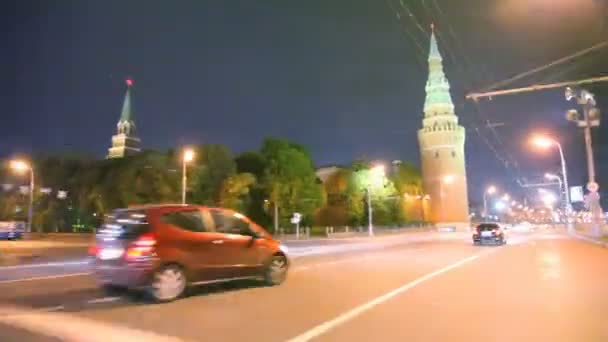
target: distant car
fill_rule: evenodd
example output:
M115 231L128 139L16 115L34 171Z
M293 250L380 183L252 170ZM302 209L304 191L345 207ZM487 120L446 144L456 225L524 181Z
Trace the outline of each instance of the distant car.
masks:
M21 239L25 231L25 222L5 221L0 221L0 239L13 240Z
M488 243L500 245L506 244L506 239L504 231L499 224L495 223L482 223L474 227L472 233L472 238L475 245L478 245Z
M96 233L95 243L89 250L94 257L93 272L101 287L113 291L120 288L144 289L154 300L161 302L173 301L183 295L188 285L216 283L244 279L259 279L270 285L277 285L285 281L290 263L286 247L282 245L261 227L241 214L228 209L212 208L188 205L153 205L143 207L117 210L110 214Z

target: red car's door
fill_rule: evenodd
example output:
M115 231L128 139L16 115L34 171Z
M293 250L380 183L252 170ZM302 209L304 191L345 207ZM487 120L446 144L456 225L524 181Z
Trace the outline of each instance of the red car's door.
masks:
M223 242L215 245L214 248L221 257L225 266L227 276L231 278L245 277L256 275L260 272L265 255L266 247L262 240L258 238L250 227L250 223L245 217L238 213L228 210L215 209L210 211L214 222L214 228L217 233L221 233Z
M181 210L174 210L161 214L160 220L165 227L163 234L162 258L170 262L178 262L186 268L190 282L208 281L224 277L225 265L220 255L216 253L214 247L221 239L221 235L212 230L212 225L204 211L197 208L185 208Z

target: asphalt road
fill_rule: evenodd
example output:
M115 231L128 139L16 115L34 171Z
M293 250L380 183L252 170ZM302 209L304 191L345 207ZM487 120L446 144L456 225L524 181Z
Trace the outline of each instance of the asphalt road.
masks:
M572 240L560 234L545 232L536 234L512 236L508 245L498 247L472 246L467 235L455 234L446 239L444 235L430 234L425 238L391 239L349 243L350 248L340 249L333 245L322 253L303 252L294 260L288 281L279 287L264 287L255 282L243 282L193 289L188 297L169 304L152 305L135 296L108 297L99 291L88 275L54 273L54 278L40 279L19 278L15 273L10 279L0 280L0 341L45 341L44 334L55 338L47 340L86 341L361 341L608 341L608 249L584 242Z

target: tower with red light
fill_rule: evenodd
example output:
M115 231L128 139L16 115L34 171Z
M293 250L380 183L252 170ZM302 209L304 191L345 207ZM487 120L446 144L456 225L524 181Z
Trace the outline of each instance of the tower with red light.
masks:
M424 105L422 127L418 132L418 138L420 150L423 185L425 192L430 195L430 219L438 226L458 228L468 228L469 224L468 195L465 156L465 128L459 124L459 119L455 112L450 92L450 86L443 70L442 59L432 25L431 30L430 48L428 60L429 66L428 79L425 88L426 96Z
M133 85L133 80L129 78L126 81L127 88L123 103L120 119L117 124L117 133L112 138L112 146L109 148L107 158L123 158L123 157L135 154L141 151L140 147L141 141L137 136L136 127L134 119L134 112L131 97Z

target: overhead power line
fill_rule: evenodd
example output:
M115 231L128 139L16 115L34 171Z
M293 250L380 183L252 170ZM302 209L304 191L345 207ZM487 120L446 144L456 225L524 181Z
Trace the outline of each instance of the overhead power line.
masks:
M514 82L518 80L539 72L582 56L591 52L608 46L608 40L606 40L587 48L549 63L538 67L528 71L521 73L509 78L495 83L484 90L487 91L494 90Z
M484 98L485 97L490 98L496 96L505 95L509 95L528 92L545 90L586 84L601 82L608 82L608 76L601 76L580 80L559 82L555 83L547 84L532 85L524 87L509 89L485 92L473 93L466 94L466 98L476 101L480 98Z

